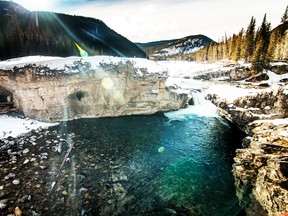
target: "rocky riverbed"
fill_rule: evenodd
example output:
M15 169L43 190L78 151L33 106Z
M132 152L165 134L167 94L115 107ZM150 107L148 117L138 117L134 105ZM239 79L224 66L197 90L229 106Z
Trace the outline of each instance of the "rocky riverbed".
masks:
M111 179L109 169L117 168L115 162L116 158L108 158L102 153L99 157L92 154L90 149L81 143L76 143L71 147L72 141L75 137L74 133L66 134L58 130L38 129L14 138L10 137L0 140L0 166L1 170L0 181L0 215L18 216L25 215L98 215L101 210L103 215L103 205L108 212L112 210L115 204L111 198L116 196L124 198L126 193L121 184L127 177L121 173L114 174ZM79 154L76 156L81 158L77 164L74 163L74 148L81 147L85 155ZM89 171L96 173L101 171L101 175L90 178L86 176ZM82 172L75 172L81 167ZM105 181L105 179L110 179L109 181Z
M211 118L179 113L178 120L161 114L149 116L134 116L118 118L92 119L83 119L75 121L64 122L48 129L35 130L16 138L3 138L1 142L1 176L0 180L1 204L1 215L19 215L20 210L25 215L176 215L223 215L223 212L229 212L233 215L240 210L231 172L232 160L236 148L241 142L242 135L237 134L238 130L222 123L218 118ZM65 158L72 145L73 147L66 160ZM231 142L236 146L228 146Z
M63 197L63 206L65 203L65 196L67 196L67 191L65 191L64 187L67 183L65 180L65 171L58 180L57 183L61 187L56 190L52 191L52 184L55 179L56 182L56 175L58 171L56 166L52 168L51 166L56 163L59 169L61 162L51 161L51 154L61 154L67 143L62 134L60 134L56 131L50 132L47 130L38 129L16 138L9 137L0 141L0 153L1 157L0 162L1 169L0 182L0 203L1 215L7 215L11 214L20 215L20 211L25 212L25 215L42 215L55 204L53 199L54 193L60 193ZM68 135L73 137L73 134ZM59 189L63 187L63 190ZM61 212L61 206L59 210Z

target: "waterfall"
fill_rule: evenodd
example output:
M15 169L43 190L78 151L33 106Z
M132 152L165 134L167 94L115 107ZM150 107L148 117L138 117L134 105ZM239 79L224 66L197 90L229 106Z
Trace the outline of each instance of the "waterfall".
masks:
M168 112L164 114L167 117L171 120L182 120L189 119L193 118L193 114L194 115L209 117L219 117L219 115L217 111L217 107L209 101L204 98L204 93L198 90L194 90L192 91L191 92L191 99L187 108L181 109L176 111Z
M206 101L204 97L202 92L198 91L193 91L192 92L191 91L192 97L189 103L191 105L197 106L201 106L201 105L205 104ZM191 101L192 100L194 101Z

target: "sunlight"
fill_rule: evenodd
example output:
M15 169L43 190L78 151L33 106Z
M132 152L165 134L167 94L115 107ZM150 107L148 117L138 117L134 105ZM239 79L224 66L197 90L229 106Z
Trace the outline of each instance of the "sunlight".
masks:
M31 0L16 0L13 2L15 2L21 5L25 8L31 11L47 11L52 10L53 5L54 1L52 0L43 0L39 1Z
M108 78L110 77L105 77L102 81L102 86L106 89L108 90L112 88L114 84L113 83L112 79Z
M80 56L83 57L88 57L88 53L84 50L75 42L75 44L78 49L80 53Z
M113 92L113 97L118 104L123 105L125 103L123 95L119 90L115 90L117 91Z

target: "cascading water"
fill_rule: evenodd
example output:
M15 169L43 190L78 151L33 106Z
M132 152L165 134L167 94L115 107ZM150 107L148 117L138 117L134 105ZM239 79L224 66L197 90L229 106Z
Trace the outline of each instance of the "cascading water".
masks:
M219 115L217 111L217 107L207 100L206 101L202 92L198 90L194 90L192 91L191 92L191 96L192 104L194 105L188 105L188 107L174 112L170 112L163 114L167 117L172 121L173 120L182 120L186 118L188 118L188 119L192 117L191 115L197 115L207 117L219 117Z
M200 106L208 102L204 99L203 93L200 91L192 91L192 93L193 105L198 106Z

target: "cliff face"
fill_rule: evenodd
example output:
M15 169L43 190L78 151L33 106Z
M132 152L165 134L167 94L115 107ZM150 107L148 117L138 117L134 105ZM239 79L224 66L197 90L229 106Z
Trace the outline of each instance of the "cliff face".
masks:
M110 62L101 62L96 65L92 63L94 59L90 58L89 61L83 61L78 59L68 66L66 63L64 68L54 68L48 64L36 65L20 66L12 68L4 68L0 73L1 87L12 93L15 106L22 111L27 117L50 121L59 121L70 120L80 118L85 118L145 114L151 114L160 111L166 111L179 109L186 104L188 99L187 95L180 95L166 90L165 83L167 76L167 72L165 68L157 66L156 63L146 60L141 60L150 64L150 69L154 64L154 70L152 73L147 67L139 66L132 60L127 59L118 61L114 59Z
M288 212L288 203L287 201L288 191L288 122L278 120L269 122L259 121L249 124L252 129L250 133L252 137L246 138L246 148L237 150L233 170L235 178L235 183L238 197L243 201L251 191L255 198L255 199L263 210L263 213L257 215L276 215L279 213ZM255 211L254 213L247 215L255 215Z
M221 115L238 126L249 135L243 140L243 148L236 151L235 163L233 166L233 171L235 178L235 185L240 202L245 202L249 201L250 205L246 212L248 216L255 215L256 210L258 215L276 215L279 213L288 212L288 204L287 200L288 192L288 116L288 85L273 90L264 90L260 93L252 95L239 97L233 100L226 100L214 94L208 95L208 98L216 104ZM254 198L250 202L250 196L251 192Z
M260 93L240 97L232 101L228 101L224 98L218 97L217 94L210 94L206 97L213 102L218 108L219 114L233 123L237 124L239 128L246 132L249 130L249 123L250 123L256 120L271 119L284 118L288 117L288 96L287 92L288 86L287 84L286 86L272 90L264 90Z

